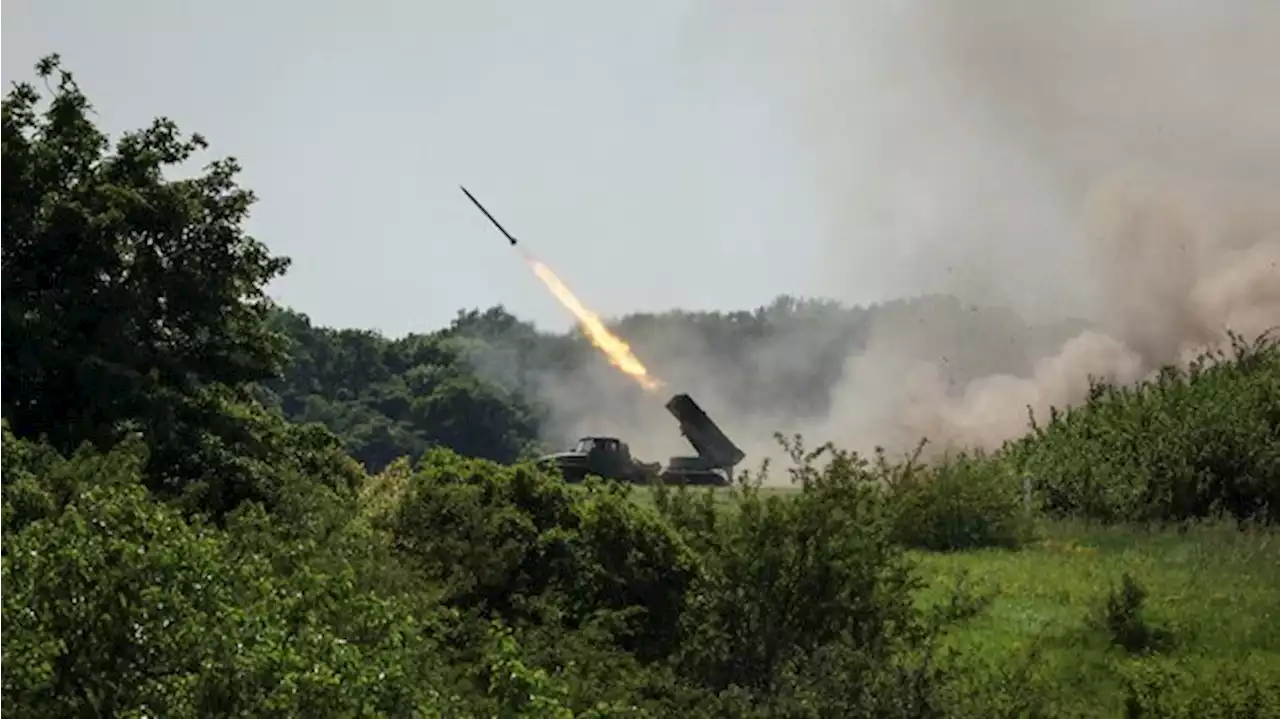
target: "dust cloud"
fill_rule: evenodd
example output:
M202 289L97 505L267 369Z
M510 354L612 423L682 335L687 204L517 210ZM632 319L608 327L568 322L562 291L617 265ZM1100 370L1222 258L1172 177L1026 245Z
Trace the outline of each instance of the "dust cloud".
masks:
M1214 3L1124 2L1020 3L1018 1L907 3L893 10L823 2L810 18L833 42L802 43L804 32L764 40L809 85L793 106L801 133L814 152L817 183L839 227L854 228L828 238L831 289L839 294L840 268L849 268L846 282L860 281L855 268L881 255L898 293L931 290L1008 306L1039 320L1070 316L1087 318L1092 326L1032 363L1030 373L979 377L959 388L944 386L938 359L957 348L937 343L930 353L903 354L900 328L878 322L864 352L849 360L826 426L827 434L898 448L928 435L938 446L995 446L1026 431L1028 407L1038 414L1083 398L1091 376L1125 383L1224 341L1228 328L1251 338L1280 323L1280 104L1271 88L1280 83L1280 4L1229 1Z
M809 294L847 300L869 296L925 299L874 308L856 330L816 320L737 359L753 371L733 377L721 359L734 351L699 334L628 327L623 334L670 387L690 392L755 461L778 453L771 432L803 432L813 443L829 440L860 450L908 451L925 435L934 447L994 447L1027 431L1028 407L1038 415L1084 398L1091 376L1127 383L1225 340L1228 328L1251 338L1280 323L1280 29L1280 3L1226 0L1195 2L1085 0L1033 3L1010 0L893 3L797 2L723 6L699 19L689 36L731 59L745 87L776 107L808 168L829 229ZM639 452L663 461L680 440L660 397L624 385L604 363L567 375L548 373L541 384L561 434L614 433L628 438ZM832 377L821 406L793 407L770 391L803 383L805 375ZM983 307L982 321L967 319L975 307Z

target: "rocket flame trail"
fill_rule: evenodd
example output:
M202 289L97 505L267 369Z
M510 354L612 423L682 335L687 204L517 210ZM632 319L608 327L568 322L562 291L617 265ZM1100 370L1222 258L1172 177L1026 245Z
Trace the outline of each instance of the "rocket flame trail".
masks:
M649 375L647 369L635 356L626 342L609 331L599 317L583 305L549 267L525 253L525 257L534 272L543 282L562 305L575 315L591 342L606 355L609 361L647 390L654 391L663 385L661 381Z
M553 272L549 267L535 259L519 246L516 238L508 232L466 188L459 187L468 198L504 236L513 247L518 247L533 270L561 303L574 314L592 343L606 355L610 362L635 380L647 390L652 391L662 386L662 382L650 376L644 366L634 355L626 343L608 330L598 316L586 308Z

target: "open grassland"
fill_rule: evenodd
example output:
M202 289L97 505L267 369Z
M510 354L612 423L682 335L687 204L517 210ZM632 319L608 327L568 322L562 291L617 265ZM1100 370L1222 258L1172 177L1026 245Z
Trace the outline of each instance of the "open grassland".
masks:
M1033 539L1017 549L980 548L949 552L911 551L924 587L916 595L922 609L951 601L958 586L974 603L975 614L952 628L942 642L943 662L967 691L955 700L1004 705L1013 715L1124 716L1127 698L1136 693L1164 692L1152 705L1172 705L1180 714L1202 708L1206 716L1232 716L1280 697L1280 531L1263 528L1241 529L1234 521L1171 526L1107 525L1077 521L1038 522ZM1143 595L1127 607L1119 600L1108 611L1108 598L1121 599L1126 576ZM796 497L797 488L767 487L759 489L760 497ZM696 490L715 494L718 507L733 508L730 489ZM642 506L654 504L649 488L636 488L631 497ZM1231 684L1241 685L1233 697Z
M1081 523L1060 523L1043 526L1040 539L1019 550L982 549L951 553L915 553L923 577L931 584L918 598L925 603L940 601L960 580L970 583L974 591L991 599L985 610L951 631L944 642L965 655L961 669L974 685L1022 684L1044 704L1038 709L1057 716L1122 716L1127 684L1153 671L1173 671L1188 680L1175 693L1186 694L1251 675L1261 687L1280 692L1280 537L1273 531L1239 531L1233 526L1201 526L1187 530L1089 526ZM1113 633L1105 625L1105 600L1127 574L1148 592L1135 621L1149 628L1151 646L1127 651L1113 642Z

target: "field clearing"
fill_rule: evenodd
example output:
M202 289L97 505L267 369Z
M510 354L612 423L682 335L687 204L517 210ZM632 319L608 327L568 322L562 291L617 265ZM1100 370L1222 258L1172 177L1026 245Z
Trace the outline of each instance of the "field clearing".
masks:
M1241 531L1233 524L1206 524L1183 529L1093 525L1080 522L1041 522L1036 540L1019 550L982 549L944 553L916 551L910 553L926 586L917 597L922 606L944 602L958 582L991 601L979 615L958 625L947 634L944 649L956 652L956 663L949 665L978 696L982 689L1042 697L1040 709L1053 716L1124 716L1126 678L1145 672L1178 672L1176 693L1205 693L1245 675L1280 694L1280 532L1262 529ZM1171 634L1172 645L1157 652L1130 654L1112 644L1105 630L1091 623L1127 572L1147 593L1140 615L1148 625ZM787 487L762 488L762 495L784 497L798 490ZM653 502L650 489L637 487L632 496L642 505ZM694 489L716 493L720 502L728 502L728 490ZM1280 707L1280 695L1270 699Z
M1054 715L1123 715L1124 675L1147 666L1177 668L1207 685L1233 672L1248 672L1275 691L1280 691L1280 532L1240 531L1231 526L1204 526L1185 531L1061 524L1044 525L1041 540L1020 551L980 550L947 554L913 553L930 587L920 594L922 603L942 600L963 574L974 589L993 595L993 602L982 614L962 624L948 636L949 646L965 652L964 667L975 685L1014 682L1037 685L1037 693L1050 698ZM1155 657L1133 656L1111 645L1105 631L1088 627L1087 616L1096 611L1126 571L1148 591L1143 615L1150 624L1172 632L1173 647Z

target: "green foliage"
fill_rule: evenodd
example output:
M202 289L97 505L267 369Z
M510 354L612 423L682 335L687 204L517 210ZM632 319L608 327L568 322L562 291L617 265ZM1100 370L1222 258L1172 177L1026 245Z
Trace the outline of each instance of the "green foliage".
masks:
M47 444L18 440L10 431L7 419L3 421L3 467L1 479L3 488L3 532L16 531L37 520L55 516L75 489L75 483L82 472L64 471L68 463ZM94 453L86 451L79 454L76 459L96 460Z
M262 287L285 270L288 260L270 256L264 246L240 230L254 196L235 185L235 160L214 161L196 178L167 180L164 172L190 160L206 143L198 136L184 138L172 122L160 118L147 129L123 135L113 147L89 119L93 109L54 55L39 64L40 78L54 84L47 108L38 110L41 98L32 85L19 83L6 95L3 104L3 284L5 416L18 436L44 436L60 451L72 451L84 440L104 449L120 438L122 420L168 421L190 395L209 385L242 383L270 377L283 358L279 344L263 323L270 306Z
M837 714L941 716L937 700L942 677L929 661L928 643L942 628L978 610L967 597L952 597L949 609L920 609L912 598L919 584L901 550L890 536L891 518L869 463L831 447L807 454L797 443L795 476L803 489L793 498L765 497L753 479L731 495L728 509L715 509L711 493L656 487L653 509L630 500L628 486L593 482L574 487L523 466L506 467L437 450L428 454L412 474L376 479L367 498L374 526L387 527L397 552L451 607L515 627L528 654L515 665L506 660L519 694L544 703L538 711L586 711L603 704L663 716L675 712L694 715L773 716L807 708Z
M1253 528L1242 532L1229 522L1163 528L1048 522L1040 528L1045 537L1018 551L913 552L929 585L916 596L923 605L944 605L959 578L967 576L977 592L992 597L987 609L949 630L941 641L939 662L946 674L945 701L960 717L1073 717L1124 716L1126 700L1136 692L1145 692L1143 716L1250 716L1247 706L1275 707L1280 700L1280 625L1273 620L1280 601L1280 547L1273 529ZM1150 631L1171 633L1176 642L1155 645L1160 651L1130 653L1115 645L1103 619L1108 593L1121 597L1120 588L1107 585L1125 575L1140 577L1147 593L1138 616Z
M1049 423L1009 447L1008 453L1021 469L1036 478L1037 492L1046 511L1059 515L1080 515L1107 521L1181 520L1219 515L1274 521L1280 501L1280 340L1265 335L1250 344L1233 335L1233 355L1217 352L1203 355L1186 369L1167 368L1157 377L1133 387L1095 386L1088 403L1061 413L1055 410Z
M1147 594L1145 588L1127 572L1122 575L1120 585L1109 590L1104 602L1090 618L1090 625L1104 631L1112 644L1131 654L1156 652L1168 649L1172 645L1173 635L1163 628L1152 626L1144 616L1143 607Z
M397 547L414 560L426 575L444 584L448 603L511 620L559 621L575 628L602 611L620 613L616 637L628 648L644 653L664 652L675 639L675 617L694 574L693 556L680 539L653 512L628 500L626 485L591 483L579 490L524 466L509 468L482 460L465 459L441 449L425 456L389 521Z
M433 640L441 631L431 613L414 612L395 597L381 597L360 586L358 566L333 556L342 543L277 533L262 512L241 513L229 532L210 528L150 499L139 482L141 459L135 449L123 447L103 456L82 455L55 470L71 491L64 507L19 529L4 527L4 695L31 716L124 715L201 716L217 713L281 716L353 716L367 711L401 713L415 707L444 706L439 689L448 681ZM5 439L4 454L23 449L20 441Z
M278 406L292 421L321 423L342 438L348 452L371 471L379 471L400 456L416 460L433 447L447 448L462 454L509 463L528 453L536 435L536 412L521 395L480 379L464 356L465 350L446 332L390 340L371 332L315 328L305 316L288 310L273 314L271 324L289 340L290 360L282 377L265 382L266 402Z
M165 174L192 159L206 144L199 136L184 138L172 122L162 119L111 144L91 121L92 107L53 55L40 63L38 73L52 93L46 108L31 84L16 84L3 101L3 214L4 416L16 438L44 438L58 453L72 453L85 442L103 451L130 435L141 435L147 446L145 473L148 485L165 496L186 498L192 509L221 516L245 500L269 501L275 492L262 465L293 460L300 471L314 470L320 455L329 454L328 480L347 484L355 475L314 432L282 424L255 407L246 394L249 384L274 375L284 358L280 339L265 323L273 307L263 291L267 283L284 272L289 261L272 255L240 228L254 197L235 183L236 162L215 161L194 177L174 181Z
M1274 672L1269 676L1246 667L1225 665L1207 674L1177 659L1127 665L1122 671L1125 688L1125 718L1130 719L1261 719L1280 716L1280 680Z
M492 644L486 661L489 673L489 693L497 700L498 708L495 716L504 719L622 719L626 717L643 717L649 715L636 707L617 702L599 702L587 710L575 713L568 705L570 693L566 686L553 679L545 670L529 666L523 658L518 641L510 630L499 623L495 623L491 640Z
M893 538L906 546L939 551L959 550L984 547L1017 548L1031 537L1032 521L1021 497L1020 482L1009 465L998 457L977 453L960 453L929 464L919 464L914 459L892 467L881 457L878 463L887 485L889 501L894 511Z
M709 548L703 555L704 572L695 603L685 623L687 656L682 659L687 671L703 676L709 685L722 689L734 685L755 688L768 686L784 666L843 636L856 637L868 653L888 652L895 635L890 627L903 625L908 617L912 580L907 565L888 537L886 516L866 464L852 455L828 448L832 459L821 468L812 466L822 452L805 454L801 443L791 447L797 467L791 470L803 488L794 498L760 497L757 486L747 485L731 499L732 513L703 514L709 523L697 528L684 524L692 545ZM662 497L657 505L670 511L670 499Z
M732 710L737 715L774 716L809 710L819 715L940 716L936 700L939 681L924 651L937 629L912 603L918 583L910 564L890 536L891 516L877 485L875 468L862 458L827 445L807 452L799 438L783 442L795 465L788 471L800 489L790 498L760 493L763 474L743 477L724 510L716 511L710 492L658 489L654 504L698 549L702 571L681 619L684 640L675 659L678 673L744 703Z
M174 498L191 511L222 517L242 503L251 501L284 511L283 505L299 485L352 498L364 479L364 471L344 451L340 440L321 426L293 424L251 401L239 401L232 392L210 392L196 398L203 410L199 422L173 421L140 434L150 440L151 452L146 481L161 496Z

